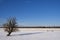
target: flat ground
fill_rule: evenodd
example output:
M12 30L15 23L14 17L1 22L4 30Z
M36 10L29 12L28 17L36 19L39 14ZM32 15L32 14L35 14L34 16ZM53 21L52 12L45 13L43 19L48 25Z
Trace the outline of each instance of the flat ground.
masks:
M60 40L60 29L54 28L56 29L52 28L51 29L49 28L45 28L47 29L42 28L44 29L40 28L22 28L20 29L19 27L19 31L15 32L12 33L11 36L6 36L7 34L7 32L3 32L5 31L1 28L0 29L0 40Z

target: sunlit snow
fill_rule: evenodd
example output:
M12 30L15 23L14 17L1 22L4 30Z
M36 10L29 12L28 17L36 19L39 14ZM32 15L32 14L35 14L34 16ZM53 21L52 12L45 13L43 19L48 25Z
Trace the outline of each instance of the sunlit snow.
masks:
M60 40L60 31L57 31L55 30L55 31L41 31L39 30L39 31L37 31L35 30L35 31L33 31L31 30L29 31L28 29L24 31L24 30L21 29L18 31L17 32L14 32L11 34L11 36L6 36L7 35L7 32L4 32L4 30L0 28L0 40ZM41 30L42 30L42 29Z

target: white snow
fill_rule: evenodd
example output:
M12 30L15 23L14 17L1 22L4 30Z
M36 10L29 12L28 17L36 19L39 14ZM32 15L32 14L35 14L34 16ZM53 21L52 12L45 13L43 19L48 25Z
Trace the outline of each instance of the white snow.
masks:
M7 32L4 32L4 30L0 28L0 40L60 40L60 31L57 31L55 30L55 31L41 31L40 30L38 31L38 30L33 31L31 29L29 30L28 29L24 31L24 30L20 29L20 31L14 32L11 34L11 36L6 36L7 35ZM42 30L42 29L41 30Z

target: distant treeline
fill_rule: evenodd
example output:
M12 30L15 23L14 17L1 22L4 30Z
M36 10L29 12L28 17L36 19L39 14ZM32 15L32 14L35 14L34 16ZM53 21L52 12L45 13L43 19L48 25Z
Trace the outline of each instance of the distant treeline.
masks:
M53 27L14 27L17 28L60 28L60 26L55 26ZM1 28L8 28L6 27L0 27Z

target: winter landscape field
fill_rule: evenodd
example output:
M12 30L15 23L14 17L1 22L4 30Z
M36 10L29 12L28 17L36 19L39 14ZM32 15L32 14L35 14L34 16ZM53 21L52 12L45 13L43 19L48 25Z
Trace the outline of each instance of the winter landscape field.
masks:
M12 32L11 36L6 36L7 34L8 33L4 31L3 28L0 28L0 40L60 40L60 28L19 28L19 31L15 32Z

